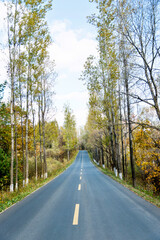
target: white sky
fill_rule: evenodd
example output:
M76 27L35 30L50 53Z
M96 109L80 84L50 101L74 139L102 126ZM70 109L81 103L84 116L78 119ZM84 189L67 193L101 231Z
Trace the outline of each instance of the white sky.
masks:
M89 3L89 0L83 0L79 1L71 0L55 0L53 4L53 9L48 15L48 21L52 38L54 42L50 48L51 57L56 60L56 69L58 76L55 87L55 105L57 109L56 118L61 126L63 123L63 107L65 102L69 103L71 108L72 108L76 118L77 126L80 126L85 124L88 112L87 101L88 103L88 95L86 87L79 79L81 73L85 62L87 57L91 54L97 54L96 32L95 28L88 23L86 17L91 14L95 12L94 4Z
M47 18L50 31L53 42L49 49L51 58L55 60L56 65L56 69L55 69L58 74L55 85L55 92L54 101L56 109L55 117L60 125L63 125L63 107L66 102L70 104L70 106L73 110L76 120L78 127L84 125L86 121L88 110L87 104L88 100L88 96L86 86L79 79L81 72L82 72L84 63L87 57L91 54L97 55L97 43L95 39L96 35L96 29L87 22L86 16L91 14L95 12L95 7L93 3L89 3L89 0L83 0L79 1L71 0L54 0L53 3L53 10L48 14ZM2 1L0 1L0 43L6 43L6 27L3 19L5 16L5 10ZM7 57L0 51L0 64L1 68L0 75L0 82L3 82L6 77L6 73L5 67L7 63Z

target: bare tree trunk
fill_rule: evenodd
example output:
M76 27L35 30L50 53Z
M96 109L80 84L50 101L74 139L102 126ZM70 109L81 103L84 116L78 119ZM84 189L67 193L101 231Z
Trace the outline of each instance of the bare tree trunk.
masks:
M67 158L69 162L70 159L70 152L68 148L67 153Z
M115 126L118 125L118 121L116 117L116 110L118 114L118 107L115 106L113 101L114 101L115 92L113 87L113 83L112 81L111 95L110 99L111 107L111 118L113 131L114 139L115 158L116 162L116 168L115 173L117 177L119 173L120 178L122 178L121 168L120 153L119 144L118 139L119 141L119 136L118 131Z
M34 144L34 151L35 165L35 176L36 182L38 177L37 165L37 161L36 146L35 131L35 115L33 107L33 96L31 93L31 106L32 110L33 124L33 134L34 142L33 140Z
M106 156L107 168L109 168L109 158L108 160L109 156L108 158L108 153L106 151Z
M112 170L115 169L116 164L115 159L114 142L113 144L113 134L111 125L111 121L109 119L109 126L108 127L110 135L111 150L112 165Z
M26 185L28 185L29 181L29 166L28 151L28 132L29 124L28 126L29 122L29 88L30 72L30 62L28 62L28 73L27 80L26 99ZM28 59L30 55L30 46L29 48L29 54Z
M105 166L104 161L104 156L103 143L101 143L101 150L102 162L102 166L104 167Z
M125 43L124 40L124 34L125 36L123 29L122 23L122 19L120 19L121 24L120 25L121 41L120 50L121 48L121 54L123 65L124 73L123 75L125 88L127 105L127 112L128 124L129 136L129 140L130 158L131 167L132 177L132 184L134 188L135 186L135 169L134 162L133 151L132 134L132 130L130 112L130 107L129 90L128 76L127 67L127 54L125 53L126 49ZM125 141L125 158L126 172L127 170L127 166L126 149L126 138L127 130L126 128ZM125 110L125 101L124 103L124 113L126 122L127 122ZM124 97L124 102L125 100L125 95ZM127 176L127 171L126 174ZM125 30L125 27L124 28Z
M45 86L46 88L45 83L45 79L43 79L43 83L41 82L42 91L41 92L41 103L42 119L42 123L43 139L43 152L44 168L44 178L46 179L48 177L47 168L46 154L45 139L45 115L46 107L45 90L46 92Z
M110 151L111 149L110 153L111 153L112 164L111 165L113 171L113 169L115 170L116 163L115 156L114 144L113 137L113 127L111 119L112 119L111 107L109 108L106 107L106 115L108 119L108 131L110 138ZM106 97L106 92L105 85L104 86L105 95ZM109 98L108 101L109 102L110 102ZM107 102L107 99L106 100Z
M24 148L24 133L23 124L23 120L22 105L22 91L21 86L20 75L19 78L19 87L20 101L21 115L21 130L22 144L22 149L23 163L23 188L25 185L25 163Z
M124 155L125 169L125 177L127 180L127 121L126 110L126 106L125 95L124 98L124 113L125 123L125 127L124 142Z
M11 39L10 34L10 26L9 21L10 23L10 17L9 8L7 8L7 17L8 37L9 55L9 68L10 72L11 88L11 103L10 101L11 107L10 111L11 115L11 159L10 178L10 192L13 192L14 190L13 176L14 174L13 168L14 162L14 103L14 93L15 75L15 68L16 46L16 31L17 13L17 0L16 0L15 5L15 10L13 18L13 39ZM11 49L12 40L13 40L13 49Z
M134 188L135 186L135 168L134 164L133 151L132 134L131 120L130 115L130 106L129 95L129 91L128 80L126 67L127 65L126 60L124 55L123 60L125 72L125 86L126 90L127 104L128 120L129 136L129 140L130 156L131 167L132 177L132 182Z
M30 41L31 41L29 37L28 48L28 69L27 78L26 97L26 185L28 185L29 181L29 167L28 150L28 139L29 123L29 90L30 86L31 74L31 66L30 57L31 53L30 46Z
M125 178L125 170L124 155L124 147L123 136L123 132L122 117L122 111L121 107L122 109L121 101L121 97L120 93L121 89L120 86L120 82L119 84L119 104L120 118L120 127L121 125L120 129L121 133L120 132L121 138L121 147L122 161L123 176L124 180Z
M23 121L23 111L22 96L22 89L21 74L21 65L20 63L18 69L18 73L19 89L19 95L20 107L21 111L20 115L21 119L21 129L22 145L22 150L23 166L23 188L25 185L25 163L24 148L24 136ZM20 50L21 39L20 32L19 35L19 58L20 60L21 48Z
M117 150L118 152L117 135L115 129L115 121L114 123L115 119L114 121L115 116L114 115L113 106L111 106L111 117L113 133L114 138L113 138L114 140L114 144L113 142L114 147L112 148L114 148L115 162L115 175L118 176L119 170L118 158L118 154Z
M13 94L14 95L13 79L11 79L11 162L10 177L10 192L13 192L14 190L13 176L14 172L13 172L14 156L14 115L13 110L14 102L13 104L14 98Z
M113 103L112 99L113 97L113 89L110 89L110 121L112 130L111 131L111 141L112 153L114 157L114 171L117 178L118 174L118 166L119 168L118 163L117 148L117 138L115 128L114 118L115 118L114 114Z
M42 112L42 124L43 138L43 153L44 167L44 178L46 179L48 177L47 170L46 153L45 140L45 123L44 116L44 112Z
M15 106L14 107L14 118L15 132L15 153L16 167L16 180L15 189L17 192L18 188L18 163L17 148L17 120Z
M28 79L27 80L27 86L26 101L26 185L28 185L29 181L29 164L28 160L29 162L28 157L28 114L29 102L29 98L28 100L29 96L29 92Z
M39 112L38 117L39 115L39 130L40 144L40 158L41 168L40 175L42 179L43 177L43 169L42 154L42 144L41 135L42 137L41 128L41 115L40 117L41 113L40 115L41 111L40 112L41 108L41 98L39 95Z

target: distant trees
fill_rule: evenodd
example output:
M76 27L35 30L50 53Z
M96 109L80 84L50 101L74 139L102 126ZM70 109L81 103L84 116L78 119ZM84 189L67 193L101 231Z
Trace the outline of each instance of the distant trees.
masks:
M75 118L69 105L65 105L64 108L64 119L63 132L63 136L65 144L65 148L67 151L67 156L68 162L70 159L70 151L74 149L75 149L77 142L77 136L76 125Z
M137 161L137 154L136 147L142 147L144 145L136 142L134 133L141 127L147 132L151 131L148 129L154 129L159 137L160 124L159 126L159 77L160 71L158 65L160 55L159 54L160 43L158 39L158 33L160 29L158 11L160 7L160 1L149 0L147 1L130 1L112 0L94 1L97 5L98 13L88 17L89 22L97 28L97 37L99 49L99 58L97 59L93 56L89 56L85 63L83 72L81 78L86 84L90 95L89 104L89 114L87 123L85 127L88 138L86 145L92 152L95 159L103 164L103 157L107 166L114 170L116 175L122 178L126 179L128 175L128 160L130 160L131 173L133 187L136 183L135 180L137 169L141 164L145 165L144 161ZM146 104L155 112L153 121L149 121L147 117L142 118L142 113ZM156 161L152 165L152 157L149 158L148 171L152 172L151 168L157 169L160 165L160 160L158 155ZM156 144L158 154L159 156L159 145ZM156 183L155 189L160 189ZM155 174L158 174L158 169Z
M46 162L49 167L47 173L52 174L50 172L54 170L54 166L59 164L67 161L71 159L77 148L77 133L76 129L74 116L71 108L67 105L65 109L64 116L64 126L60 128L56 120L48 121L45 120L44 128L45 138L45 143L42 135L43 133L42 119L40 117L40 122L38 121L35 122L35 133L34 131L32 119L32 112L29 116L28 133L28 157L29 169L28 173L30 178L37 180L39 178L44 178L45 169L44 154L44 148L45 146ZM1 101L0 110L0 189L7 190L10 184L10 166L11 158L10 160L11 152L11 123L10 104L5 104ZM26 131L25 116L25 111L21 113L21 108L16 106L17 120L17 147L18 167L14 157L13 168L13 183L17 182L18 188L23 186L24 177L24 169L23 154L24 154L22 146L24 143L24 150L26 146L25 139L22 143L22 138L21 117L22 115L23 120L22 124L23 128L23 134L25 135ZM36 161L34 160L36 155ZM16 173L16 169L18 170Z

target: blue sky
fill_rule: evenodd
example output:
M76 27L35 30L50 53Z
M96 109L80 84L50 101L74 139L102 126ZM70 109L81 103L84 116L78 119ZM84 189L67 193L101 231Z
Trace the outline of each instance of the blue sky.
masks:
M50 55L51 59L55 60L56 65L55 69L58 75L55 85L55 95L53 100L56 110L55 114L51 107L51 116L56 118L61 127L63 124L63 107L65 103L69 103L74 112L77 124L78 127L84 125L86 121L88 110L87 104L88 100L88 95L86 87L79 79L81 73L86 59L91 54L97 54L96 29L87 22L86 16L90 15L95 12L96 8L94 3L90 3L89 0L82 0L78 1L74 0L53 0L53 8L47 15L47 19L51 35L53 42L49 48ZM5 16L5 8L3 2L0 0L0 42L5 43L7 39L5 23L3 19ZM0 78L0 83L6 78L5 67L7 64L7 48L4 50L5 54L0 53L0 63L1 67Z
M55 59L56 65L56 69L58 76L55 86L55 90L56 94L54 100L57 111L55 116L61 126L63 123L63 107L66 102L69 103L75 115L78 127L84 125L87 117L88 109L87 104L88 100L88 96L86 86L79 79L81 73L83 69L83 65L87 57L91 54L96 54L96 47L97 43L95 39L96 35L96 31L94 27L87 22L86 16L87 16L95 12L95 4L91 3L87 0L75 1L77 0L55 0L53 3L53 9L48 15L48 22L51 34L53 41L53 43L50 49L51 57Z
M63 20L67 19L71 21L72 25L72 28L76 29L80 27L82 27L88 29L89 29L88 23L86 21L86 16L90 15L90 14L94 13L95 9L95 5L94 3L90 3L89 0L54 0L53 3L53 10L48 14L51 20L54 19L59 20Z

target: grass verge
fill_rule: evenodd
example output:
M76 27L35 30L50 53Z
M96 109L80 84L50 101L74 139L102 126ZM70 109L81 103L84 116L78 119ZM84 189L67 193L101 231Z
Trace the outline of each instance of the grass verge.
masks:
M52 172L52 174L46 179L38 179L37 181L34 179L30 180L29 185L24 187L20 187L18 191L16 192L11 193L9 192L4 192L4 191L0 193L0 212L4 211L5 210L21 200L26 197L52 180L59 175L69 167L74 161L75 160L78 153L78 151L77 151L71 160L68 162L63 163L63 166L61 166Z
M125 187L132 191L133 192L147 201L151 203L160 208L160 196L155 196L152 191L147 191L147 190L139 186L136 186L135 188L130 184L126 181L120 179L120 178L115 176L114 172L106 168L105 169L102 167L97 165L93 160L92 156L89 154L91 160L94 165L102 172L110 177L114 180L121 184Z

